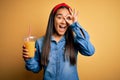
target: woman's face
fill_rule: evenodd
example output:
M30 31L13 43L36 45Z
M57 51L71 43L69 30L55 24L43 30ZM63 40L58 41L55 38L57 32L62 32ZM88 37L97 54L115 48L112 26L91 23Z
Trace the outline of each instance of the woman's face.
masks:
M56 32L58 36L63 36L65 33L68 27L67 22L66 24L65 17L68 15L70 15L69 11L67 10L69 9L63 8L59 9L56 13L56 14L54 18L54 24Z

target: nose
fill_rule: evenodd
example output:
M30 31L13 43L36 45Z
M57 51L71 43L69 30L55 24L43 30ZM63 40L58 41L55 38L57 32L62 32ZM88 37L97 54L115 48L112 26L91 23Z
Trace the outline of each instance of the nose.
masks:
M64 24L66 24L66 22L64 18L63 18L61 23Z

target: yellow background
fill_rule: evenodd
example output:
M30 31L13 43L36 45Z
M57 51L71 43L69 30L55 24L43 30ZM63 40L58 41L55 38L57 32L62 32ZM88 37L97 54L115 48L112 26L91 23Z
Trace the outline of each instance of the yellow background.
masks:
M81 55L78 56L78 70L79 76L81 80L120 80L120 30L120 0L0 0L0 80L41 80L42 74L42 72L35 74L26 70L25 69L24 65L24 61L22 58L22 51L23 39L28 33L27 34L29 24L32 28L32 34L38 36L36 37L41 37L45 32L49 14L51 10L55 5L59 3L64 2L68 4L73 8L77 9L79 12L79 16L78 20L81 25L89 32L91 38L91 42L95 45L96 51L94 55L90 57L88 57Z

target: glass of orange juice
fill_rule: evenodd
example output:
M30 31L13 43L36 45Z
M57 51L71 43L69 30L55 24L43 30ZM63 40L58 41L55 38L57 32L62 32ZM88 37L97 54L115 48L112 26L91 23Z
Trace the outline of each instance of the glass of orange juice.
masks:
M24 44L26 48L27 49L29 54L27 55L31 58L35 57L34 56L35 50L35 45L36 37L34 36L27 36L29 37L25 37L24 40Z

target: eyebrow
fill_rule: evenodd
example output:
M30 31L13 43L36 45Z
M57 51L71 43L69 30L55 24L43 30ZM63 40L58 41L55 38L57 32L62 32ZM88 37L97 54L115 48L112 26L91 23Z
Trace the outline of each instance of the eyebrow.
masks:
M63 16L62 14L61 14L56 14L56 16L60 16L58 15Z

